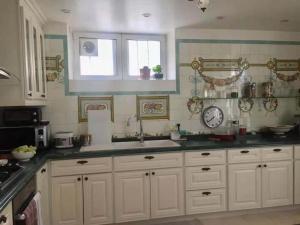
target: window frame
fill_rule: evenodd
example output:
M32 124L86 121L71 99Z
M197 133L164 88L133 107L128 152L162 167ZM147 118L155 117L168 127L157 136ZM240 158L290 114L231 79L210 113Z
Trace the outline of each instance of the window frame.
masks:
M122 80L122 53L121 55L122 47L122 39L121 34L113 33L94 33L78 32L74 32L73 34L74 46L74 79L77 80ZM114 67L115 73L113 76L97 75L81 75L80 72L80 38L95 39L105 39L116 40L116 46L114 50L115 56Z
M123 80L138 80L140 76L130 76L129 73L129 51L127 42L128 40L143 41L159 41L160 43L160 57L162 69L162 73L165 75L164 80L167 80L167 58L166 39L166 35L162 34L157 35L153 34L122 34L122 49L123 69Z

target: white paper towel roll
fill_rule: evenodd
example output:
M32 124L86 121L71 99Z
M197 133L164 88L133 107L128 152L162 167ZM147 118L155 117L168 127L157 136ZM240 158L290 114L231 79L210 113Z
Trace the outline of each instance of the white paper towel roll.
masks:
M110 144L111 142L112 134L111 113L109 110L88 110L88 133L92 135L92 140L91 144L94 145Z

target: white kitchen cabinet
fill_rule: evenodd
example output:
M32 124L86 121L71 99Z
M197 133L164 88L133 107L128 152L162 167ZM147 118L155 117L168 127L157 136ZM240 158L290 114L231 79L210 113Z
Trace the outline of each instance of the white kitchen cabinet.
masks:
M184 211L184 207L183 184L183 173L182 168L176 168L172 169L165 169L155 170L151 171L151 218L158 218L162 217L183 215Z
M50 225L51 223L50 224L49 200L50 202L49 193L49 184L48 179L49 181L48 170L48 165L47 163L36 173L36 177L37 191L40 192L41 196L41 200L43 224L46 225Z
M232 210L248 209L255 208L259 208L261 205L261 169L258 163L254 163L252 164L241 164L229 165L228 172L229 178L229 209Z
M294 177L294 203L296 204L300 204L300 160L295 160L294 167L294 174L295 172ZM295 154L296 156L296 151Z
M66 176L64 177L56 177L52 178L52 208L51 206L52 214L52 225L83 225L83 205L82 190L82 176Z
M46 84L44 35L41 28L46 20L35 2L27 0L4 0L0 2L0 20L1 32L5 34L5 38L1 39L0 46L1 51L0 56L0 66L4 68L14 75L11 79L5 80L0 80L0 106L39 105L46 105ZM6 21L10 21L9 25Z
M113 223L113 200L112 202L113 197L112 174L111 173L107 174L99 174L83 175L83 189L84 223L86 225L91 225L106 224Z
M11 225L15 224L13 222L13 216L12 203L10 203L1 211L0 216L0 222L1 220L0 224L3 225ZM5 221L7 222L4 222Z
M148 171L133 171L131 172L125 172L115 173L115 210L116 222L120 222L150 219L150 181L149 177L150 175Z
M262 170L262 207L273 207L278 206L289 205L293 204L293 166L292 161L282 161L278 162L272 162L264 163Z
M116 222L123 222L148 219L151 218L159 218L163 217L183 215L184 211L183 180L183 173L182 168L174 168L172 169L164 169L140 171L124 172L115 173L115 208Z

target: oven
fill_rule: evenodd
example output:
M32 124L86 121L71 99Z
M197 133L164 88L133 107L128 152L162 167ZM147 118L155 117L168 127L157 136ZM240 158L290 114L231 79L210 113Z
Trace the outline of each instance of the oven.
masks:
M36 193L36 177L34 176L26 185L14 198L12 202L13 212L13 217L14 225L24 225L26 217L24 213L23 213L31 201L33 201L33 199Z

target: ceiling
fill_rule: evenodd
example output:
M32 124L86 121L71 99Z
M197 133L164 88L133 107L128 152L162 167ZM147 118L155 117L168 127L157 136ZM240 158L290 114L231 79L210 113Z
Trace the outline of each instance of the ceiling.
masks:
M80 31L128 32L155 33L165 33L181 27L217 29L238 29L261 30L292 31L300 31L300 18L299 14L300 4L300 0L210 0L210 4L205 13L196 7L194 3L187 0L35 0L39 5L49 20L64 22L69 23L73 30ZM62 12L61 9L70 9L72 12L68 14ZM146 18L142 15L144 13L151 13L150 17ZM281 20L289 20L284 22Z

